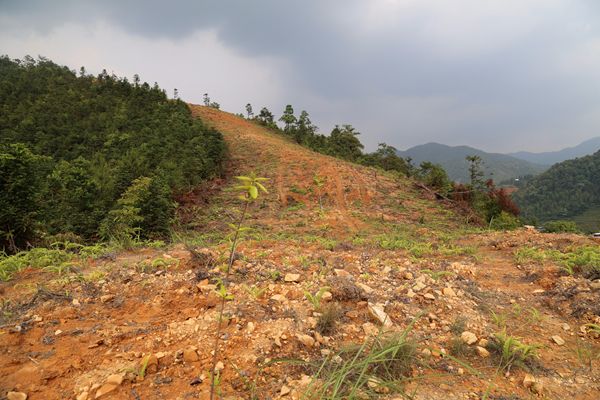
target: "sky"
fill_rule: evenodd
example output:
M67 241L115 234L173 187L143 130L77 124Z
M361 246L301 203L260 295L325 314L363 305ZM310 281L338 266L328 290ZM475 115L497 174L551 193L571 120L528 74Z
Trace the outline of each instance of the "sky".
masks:
M279 116L287 104L292 104L297 115L305 109L321 133L328 134L335 124L352 124L361 134L360 139L370 151L383 141L401 150L431 141L452 145L467 145L494 152L557 150L600 135L600 0L243 0L97 1L75 0L0 0L0 53L13 58L41 55L77 71L82 65L91 73L97 74L103 69L131 79L135 73L150 84L156 82L171 95L176 87L182 100L200 104L205 92L227 112L241 113L250 102L256 112L265 106Z

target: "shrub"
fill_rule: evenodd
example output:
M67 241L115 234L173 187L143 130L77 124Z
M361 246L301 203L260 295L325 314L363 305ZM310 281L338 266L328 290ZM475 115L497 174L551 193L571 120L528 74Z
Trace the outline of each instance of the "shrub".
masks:
M521 226L521 223L519 219L513 215L505 211L501 211L497 217L492 217L490 224L490 228L496 230L512 230L517 228Z
M555 233L565 232L576 233L580 232L579 228L578 228L576 223L573 221L559 220L551 221L544 224L543 226L546 232Z

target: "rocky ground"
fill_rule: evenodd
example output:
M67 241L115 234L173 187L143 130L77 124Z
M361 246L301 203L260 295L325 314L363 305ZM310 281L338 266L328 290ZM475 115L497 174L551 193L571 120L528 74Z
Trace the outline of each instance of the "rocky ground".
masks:
M240 118L208 108L192 106L195 114L225 134L231 153L230 175L252 171L269 178L270 193L251 206L246 225L253 228L239 243L228 289L231 297L226 303L217 369L219 378L218 393L224 398L323 398L314 390L348 362L348 345L368 343L362 353L368 353L386 338L402 345L402 352L393 356L394 381L368 367L373 376L354 397L437 399L597 399L600 392L600 334L593 328L600 323L600 281L569 273L556 260L519 256L519 249L559 250L599 246L597 241L577 235L543 234L523 229L512 232L488 232L464 226L464 217L424 194L407 179L396 178L308 151ZM215 290L229 254L228 225L239 217L239 205L228 178L182 199L181 234L173 245L100 254L90 258L78 257L76 267L60 273L28 268L0 286L3 324L0 329L0 395L10 399L178 399L209 398L211 361L220 299ZM506 364L497 343L508 337L535 348L530 358ZM355 374L347 374L346 382L358 379Z

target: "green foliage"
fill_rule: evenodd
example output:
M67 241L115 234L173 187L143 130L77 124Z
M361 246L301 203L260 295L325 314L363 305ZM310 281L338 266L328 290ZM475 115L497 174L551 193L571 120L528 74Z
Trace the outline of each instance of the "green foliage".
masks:
M600 205L600 185L598 185L598 179L600 172L600 150L595 154L566 161L553 165L550 169L529 181L524 187L514 194L515 200L527 217L535 217L543 221L559 219L563 220L575 216ZM598 220L593 222L598 224Z
M446 172L439 164L434 164L428 161L421 163L420 168L416 171L416 175L425 185L434 189L444 195L448 193L452 189L452 184Z
M485 187L483 167L483 161L481 157L477 155L470 155L465 158L469 165L468 169L469 171L470 183L471 187L477 190L481 190Z
M543 226L546 232L554 233L565 232L576 233L580 232L580 231L576 223L572 221L560 220L555 221L551 221L544 224Z
M60 274L68 272L73 265L74 254L68 252L64 250L41 248L35 248L28 251L21 252L9 256L4 254L0 259L0 280L5 281L10 280L14 274L28 267L39 269L43 269L50 272L54 272Z
M509 370L513 367L518 367L527 369L530 364L539 357L538 355L538 351L542 346L538 344L526 344L522 342L517 338L509 335L504 331L495 334L493 340L490 342L489 347L493 352L499 356L499 367L503 370Z
M283 122L285 125L284 131L287 133L291 133L292 129L293 129L293 125L297 120L297 119L294 115L294 111L292 105L288 104L286 106L282 116L281 116L279 120Z
M600 247L596 246L582 246L578 247L574 247L561 251L551 249L547 250L529 247L523 247L515 251L515 263L522 264L529 262L542 263L546 261L551 261L557 263L569 274L581 273L585 276L592 278L600 275Z
M174 217L175 203L171 200L169 187L158 178L141 177L133 181L131 185L123 194L117 202L117 206L109 212L102 224L100 230L102 237L115 240L120 243L129 243L142 232L147 236L165 236Z
M12 252L25 246L27 242L33 240L40 221L39 207L43 200L42 195L45 186L43 180L48 168L50 158L35 155L23 144L1 144L0 149L0 249L4 248Z
M330 288L328 287L321 287L314 295L307 291L304 291L304 295L306 298L312 305L315 310L319 310L321 307L321 303L323 296Z
M234 260L235 252L240 232L248 229L242 226L246 216L249 205L257 199L260 192L267 193L267 190L261 182L267 181L267 178L257 177L253 172L248 176L237 176L236 178L241 184L233 188L242 192L237 197L245 203L241 214L236 223L231 225L234 233L231 239L231 245L228 262L225 266L225 275L224 279L218 279L216 293L221 299L218 314L218 323L212 353L213 351L211 374L216 373L211 380L210 399L214 399L215 392L220 396L220 376L216 370L217 361L219 356L219 343L221 336L222 322L224 315L225 302L228 300L233 300L233 295L228 292L227 287L227 281L230 275Z
M97 76L76 74L45 59L36 61L29 57L22 61L0 57L0 182L0 231L5 238L0 244L3 248L13 252L40 237L42 233L54 234L72 232L86 240L96 239L99 235L99 228L112 211L124 208L119 202L137 179L151 178L149 204L140 208L139 234L143 237L164 236L168 230L172 215L172 197L220 173L226 147L221 135L193 118L186 104L178 100L169 100L157 85L140 84L137 77L132 85L125 79L103 72ZM47 232L37 232L41 226Z
M496 230L514 230L522 225L519 219L513 215L505 211L501 211L499 215L495 217L492 217L490 224L490 228Z
M359 158L358 162L364 165L381 168L386 171L396 171L408 176L410 172L410 165L406 160L398 156L396 148L385 143L380 143L377 150L375 152L366 154Z
M362 149L364 148L357 136L360 134L355 128L347 124L340 126L336 125L329 136L327 153L331 155L348 161L352 161L356 162L362 154Z
M416 344L407 338L412 327L412 323L405 331L398 333L381 335L359 346L351 346L343 349L338 353L324 360L313 375L307 391L307 398L332 399L359 399L379 397L381 393L403 393L404 385L409 379L411 368L416 360Z
M245 291L254 299L256 300L262 297L266 290L266 286L265 288L261 288L253 285L250 287L244 284L242 286Z

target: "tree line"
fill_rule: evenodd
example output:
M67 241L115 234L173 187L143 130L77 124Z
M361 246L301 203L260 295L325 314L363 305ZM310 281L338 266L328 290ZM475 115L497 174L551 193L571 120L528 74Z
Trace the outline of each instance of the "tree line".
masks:
M484 180L483 160L476 155L466 157L469 167L470 184L458 184L450 180L447 173L441 165L426 161L421 163L418 167L413 164L411 159L398 156L397 149L385 143L380 143L376 151L369 153L363 152L364 147L359 138L360 133L349 124L336 125L328 135L318 134L318 127L311 122L308 112L303 110L299 116L295 116L293 106L288 104L284 109L280 118L276 121L272 112L264 106L256 116L249 102L245 107L246 115L239 115L266 127L277 133L287 136L297 143L314 151L359 164L396 172L415 179L434 191L438 196L457 203L464 211L468 209L474 222L501 229L511 229L521 224L517 217L520 211L505 189L496 187L493 180ZM277 122L281 122L283 127L278 126Z
M134 235L149 238L165 236L175 215L174 195L183 192L220 173L225 152L225 145L221 135L193 118L186 104L179 100L169 100L156 83L151 86L135 75L132 82L104 71L96 76L87 74L84 67L77 73L43 58L14 60L2 55L0 65L0 249L15 251L51 235L70 233L84 240L108 239Z

